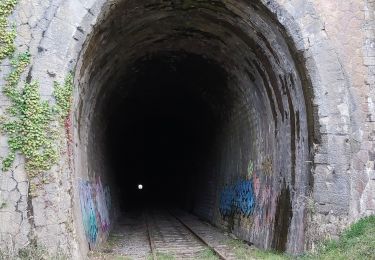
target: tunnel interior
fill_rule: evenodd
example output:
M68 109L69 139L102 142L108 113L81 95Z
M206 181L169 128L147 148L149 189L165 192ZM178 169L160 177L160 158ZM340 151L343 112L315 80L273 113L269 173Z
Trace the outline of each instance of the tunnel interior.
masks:
M129 79L120 83L124 86L129 85L129 93L115 104L107 114L111 115L107 137L107 153L113 175L118 186L116 189L119 193L121 209L127 211L132 208L153 207L159 206L166 207L182 207L193 211L194 205L194 187L197 179L202 178L212 156L212 149L215 142L215 136L220 128L220 114L215 113L212 106L219 105L229 105L229 100L219 94L226 88L227 75L225 71L219 66L213 62L196 55L183 52L165 52L144 57L135 64L136 70L128 75ZM201 93L213 93L209 103ZM140 191L138 184L143 186Z
M303 63L285 29L260 1L170 1L130 0L116 2L116 8L109 4L103 8L102 14L85 44L76 71L77 91L74 98L75 172L90 185L99 181L111 198L106 198L109 218L113 226L118 212L127 212L136 208L159 207L180 207L262 248L296 253L303 251L306 210L305 202L311 186L308 161L310 156L311 124L308 81ZM108 233L108 229L100 231L98 237L105 238ZM92 205L102 209L101 203L94 201ZM140 183L144 189L137 189Z

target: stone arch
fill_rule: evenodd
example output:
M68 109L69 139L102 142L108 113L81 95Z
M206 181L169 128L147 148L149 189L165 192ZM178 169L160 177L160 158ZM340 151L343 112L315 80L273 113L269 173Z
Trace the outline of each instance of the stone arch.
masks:
M246 44L252 44L253 49L257 46L265 52L263 59L272 59L268 66L277 66L277 60L288 67L291 77L281 78L275 75L275 89L268 87L269 93L262 93L261 87L256 90L259 99L268 101L266 106L260 105L248 114L260 125L259 132L250 129L248 134L262 140L269 136L271 141L267 144L257 143L255 147L264 145L261 156L255 154L256 147L251 148L247 155L253 156L256 167L255 175L263 173L267 160L266 151L270 152L274 148L279 151L290 151L292 144L286 143L287 148L276 145L281 136L274 138L277 127L288 136L292 131L289 126L292 115L288 109L295 105L299 106L299 115L294 114L295 120L300 120L301 128L301 141L295 145L304 147L296 160L298 164L294 170L302 172L302 181L296 174L294 183L305 183L308 188L292 193L291 185L293 176L280 174L285 178L285 187L274 184L275 193L282 197L287 202L290 197L293 215L290 219L289 235L279 248L294 252L301 252L309 241L305 241L306 199L312 190L314 201L320 206L313 217L326 223L323 216L327 211L334 216L345 216L349 209L350 184L346 171L348 164L347 142L350 132L350 118L348 112L348 85L343 68L337 55L331 47L312 4L301 0L286 3L276 1L262 1L252 4L241 2L236 5L229 1L224 2L232 11L241 13L245 16L248 11L260 16L258 24L252 20L254 27L263 30L262 25L270 26L268 34L254 36L262 43L258 45L251 40L239 37L241 48L232 50L237 58L243 57L241 51ZM90 75L96 68L90 57L102 59L97 43L110 39L105 36L99 37L100 31L122 4L121 1L68 1L55 1L55 6L46 8L49 23L36 22L41 28L40 34L34 38L40 40L27 42L23 39L17 39L21 49L27 46L33 54L31 77L40 80L42 88L41 92L46 97L51 97L53 80L62 80L69 70L76 70L73 112L73 174L72 178L74 214L73 218L78 237L79 248L84 252L87 248L81 219L78 180L88 180L96 176L83 170L89 166L88 152L92 148L85 133L90 133L92 114L97 95L100 89L92 88ZM263 235L269 230L279 234L286 230L274 231L275 218L271 220L272 224L266 225L260 224L258 232L248 232L245 228L233 231L246 239L262 241L257 245L268 248L279 246L278 237ZM273 71L262 73L268 65L254 63L241 79L235 71L231 73L238 86L254 77L254 84L267 88L268 80ZM56 239L64 240L65 235L52 238L53 232L48 236L48 229L41 224L36 230L43 244L55 244ZM208 58L220 60L225 65L225 61L212 46L206 50L213 53ZM271 155L271 165L278 167L284 158L279 155ZM219 217L219 211L213 212L214 218L210 220L218 225L227 225ZM264 112L265 118L273 122L271 129L267 129L265 122L255 115ZM333 167L338 175L333 179L327 175L326 166ZM189 50L197 55L203 55L203 47L198 45ZM39 209L34 212L36 218L46 216L47 210ZM269 207L276 211L285 213L283 209L278 209L276 199ZM291 84L299 85L296 93L288 93ZM222 186L229 184L233 176L228 176L221 181ZM238 103L226 100L228 108L235 109ZM290 166L279 168L277 173L292 171ZM298 104L304 95L309 97L306 104ZM63 159L60 164L60 168L70 171ZM221 25L220 20L216 18L210 25L214 26ZM21 16L22 2L15 15L16 18ZM34 198L31 203L37 206L41 198ZM69 194L70 188L62 188L62 194ZM239 96L244 89L238 88L239 93L234 92L232 96ZM311 166L313 162L314 173L312 178L309 172ZM249 162L241 162L242 171ZM322 185L327 181L333 184L328 187ZM59 205L56 201L54 207L58 212ZM236 219L245 227L247 225L240 219ZM281 37L281 41L275 41L273 37ZM282 217L278 221L289 222ZM22 25L18 25L18 30L22 31ZM54 73L55 77L50 77L48 73ZM222 6L216 5L222 12ZM263 58L254 56L254 60ZM104 78L107 72L102 70ZM188 48L181 43L181 48ZM170 48L166 51L177 51ZM238 132L246 131L238 128ZM277 52L273 53L275 45ZM270 20L262 21L265 17ZM249 99L255 100L256 96ZM332 195L332 191L338 192Z

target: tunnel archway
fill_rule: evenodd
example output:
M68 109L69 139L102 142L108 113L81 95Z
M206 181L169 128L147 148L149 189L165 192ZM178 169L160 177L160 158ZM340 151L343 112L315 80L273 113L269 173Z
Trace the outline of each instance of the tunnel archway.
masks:
M108 213L110 219L122 208L128 210L131 206L157 204L179 206L261 247L299 253L304 248L305 198L311 186L309 174L309 146L312 134L309 94L305 73L291 41L281 26L261 3L206 1L159 2L147 1L122 1L104 11L81 56L79 100L76 110L81 151L75 169L89 180L98 180L110 190L113 207ZM139 183L145 184L142 193L136 189Z
M191 186L198 174L204 172L208 166L208 159L214 156L213 146L215 142L215 135L222 115L214 112L216 106L229 106L230 99L221 96L219 91L226 86L226 74L224 70L212 61L205 59L200 56L183 52L162 52L144 58L134 64L133 72L125 74L124 85L131 84L131 89L128 96L115 99L121 96L119 92L111 99L116 103L103 114L110 115L108 130L106 134L106 148L110 158L111 169L116 177L116 183L122 183L126 187L117 187L123 199L120 203L124 207L130 204L134 206L155 205L169 203L192 205L194 198L185 195L192 193ZM206 92L213 92L215 96L210 102L200 94ZM142 192L138 188L138 184L144 185ZM138 195L143 197L137 201Z

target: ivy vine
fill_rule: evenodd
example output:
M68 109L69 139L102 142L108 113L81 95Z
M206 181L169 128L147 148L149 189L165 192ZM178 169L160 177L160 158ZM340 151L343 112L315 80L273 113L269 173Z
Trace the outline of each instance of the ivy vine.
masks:
M17 3L17 0L2 0L0 3L0 61L7 57L11 56L14 53L15 49L14 41L16 36L16 33L15 28L10 28L10 26L8 22L8 17L13 11Z
M57 82L54 83L54 90L53 94L55 98L56 102L56 110L61 119L65 119L68 115L70 111L71 107L72 100L73 82L73 77L72 73L69 73L65 80L63 85L62 85Z
M59 151L57 143L58 131L54 123L58 119L63 119L69 114L71 102L71 95L73 87L73 77L70 73L63 84L55 83L54 90L54 96L57 104L52 105L47 101L41 99L38 82L26 83L22 89L12 88L4 88L4 93L9 97L12 102L9 110L11 116L3 125L3 129L8 136L9 152L8 156L3 161L3 170L8 170L11 166L18 151L24 155L26 160L26 168L31 177L39 172L49 170L58 159Z
M56 125L56 121L66 118L70 111L71 101L73 86L73 78L72 74L68 74L63 85L55 82L53 94L57 103L53 104L41 98L39 85L37 81L29 83L24 83L23 87L19 86L22 74L29 64L31 58L28 52L14 55L16 49L14 43L16 35L15 29L10 27L7 18L12 12L18 0L2 0L0 4L0 62L9 56L11 59L11 71L5 78L5 85L2 90L4 95L9 99L10 103L6 117L1 119L1 128L8 137L9 153L3 160L2 165L2 170L6 171L10 169L13 163L17 153L24 154L26 161L26 169L30 177L34 177L37 173L48 170L56 163L59 154L58 141L59 134Z
M33 174L40 171L48 170L53 163L57 160L57 150L52 141L53 133L50 124L52 120L52 112L51 107L47 101L41 100L38 83L34 81L30 84L26 84L22 90L14 91L16 97L15 101L11 107L14 116L8 120L3 124L3 128L8 135L9 155L3 161L3 170L7 170L12 164L14 160L16 152L19 151L25 155L26 163L26 168L29 173Z

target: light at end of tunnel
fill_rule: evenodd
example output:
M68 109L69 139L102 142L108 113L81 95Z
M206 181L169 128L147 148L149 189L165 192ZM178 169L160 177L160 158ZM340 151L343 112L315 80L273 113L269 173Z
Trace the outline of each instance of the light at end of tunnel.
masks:
M138 187L139 190L142 190L143 189L143 185L141 184L139 184Z

